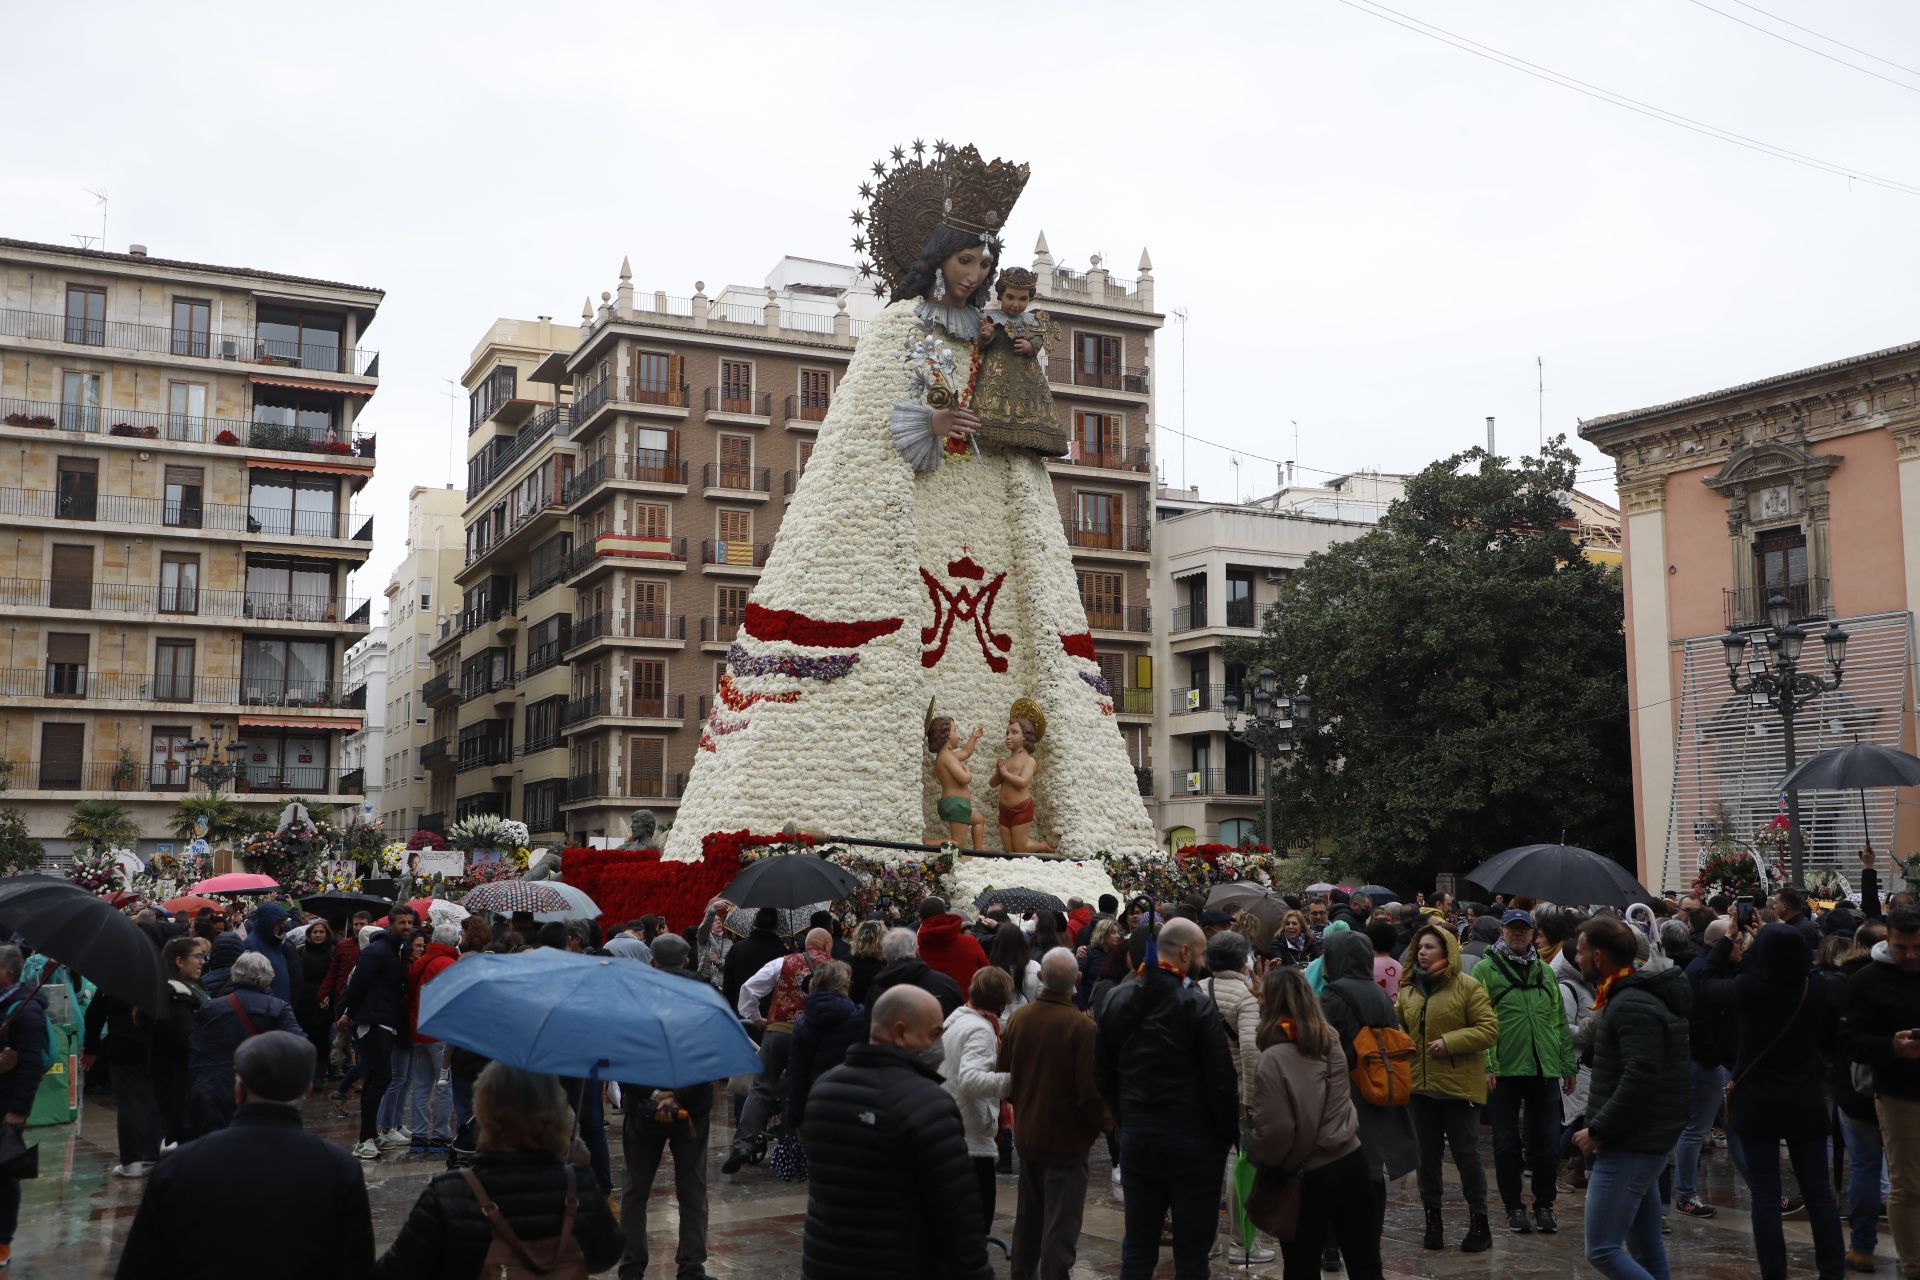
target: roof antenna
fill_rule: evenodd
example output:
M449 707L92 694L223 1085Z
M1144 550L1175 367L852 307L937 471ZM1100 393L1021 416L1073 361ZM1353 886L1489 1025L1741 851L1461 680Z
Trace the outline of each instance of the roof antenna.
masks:
M103 251L107 249L107 209L109 197L108 192L104 190L83 189L97 201L101 210L101 230L98 240L99 246ZM82 248L93 248L94 237L79 233L73 233L73 238L79 241Z

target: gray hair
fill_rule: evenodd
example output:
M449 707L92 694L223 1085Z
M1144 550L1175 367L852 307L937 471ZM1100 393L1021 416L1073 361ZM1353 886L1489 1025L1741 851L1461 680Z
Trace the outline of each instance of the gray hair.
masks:
M676 934L664 933L657 937L650 950L653 965L660 970L678 971L687 969L691 950L684 938Z
M275 972L270 960L264 955L255 951L245 951L233 962L229 977L230 985L266 992L270 990L274 982Z
M917 956L917 937L914 932L905 928L897 927L888 930L881 941L881 949L883 960L890 962Z
M1077 962L1072 951L1064 947L1055 947L1046 952L1040 962L1040 977L1044 989L1060 994L1071 992L1077 984L1079 975Z
M461 935L461 927L449 921L436 924L432 931L431 940L435 943L450 946L458 946Z
M1207 943L1206 954L1207 967L1211 973L1239 973L1244 971L1251 950L1249 940L1243 935L1230 929L1214 935Z
M20 948L10 945L0 945L0 971L18 979L24 965L24 960Z
M1691 932L1686 922L1677 918L1669 918L1661 922L1659 930L1663 950L1685 947L1691 941Z

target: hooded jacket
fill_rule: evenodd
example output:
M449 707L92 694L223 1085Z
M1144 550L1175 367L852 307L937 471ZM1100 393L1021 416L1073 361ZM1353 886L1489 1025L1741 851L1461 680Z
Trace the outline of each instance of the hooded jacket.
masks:
M1883 940L1870 953L1872 962L1848 979L1843 1021L1844 1050L1849 1058L1872 1068L1875 1094L1904 1099L1920 1099L1920 1059L1903 1059L1893 1056L1893 1036L1898 1031L1920 1028L1920 972L1908 972L1901 967Z
M987 957L978 940L964 928L964 923L958 914L947 913L922 921L918 933L918 954L930 967L946 975L954 981L963 997L968 993L974 973L988 964Z
M1355 1066L1353 1040L1362 1027L1400 1027L1394 1003L1373 979L1374 952L1365 934L1346 933L1329 940L1325 953L1326 989L1321 998L1322 1010L1339 1036L1348 1072ZM1375 1180L1394 1180L1418 1167L1418 1149L1409 1107L1380 1108L1366 1100L1349 1082L1361 1144L1369 1159L1369 1171Z
M1722 939L1708 954L1705 980L1697 991L1709 1002L1729 1008L1739 1029L1739 1052L1732 1068L1734 1082L1728 1096L1729 1130L1744 1138L1784 1139L1824 1135L1828 1130L1822 1050L1830 1051L1837 1041L1837 1020L1827 998L1826 983L1811 976L1811 956L1802 931L1789 924L1770 924L1761 929L1751 948L1738 964L1732 959L1730 939Z
M253 1035L278 1030L305 1037L290 1005L266 992L238 986L226 994L208 1002L193 1015L193 1028L188 1039L187 1088L182 1131L189 1140L226 1127L234 1113L234 1056L240 1044Z
M1482 983L1462 970L1460 945L1447 928L1430 925L1417 930L1403 958L1403 975L1396 1008L1403 1028L1415 1042L1416 1056L1411 1068L1413 1092L1486 1103L1486 1053L1499 1039L1499 1022ZM1436 978L1422 975L1416 959L1420 941L1427 936L1439 938L1446 950L1446 964ZM1446 1054L1438 1057L1427 1054L1426 1046L1436 1038L1445 1042Z
M46 998L36 987L29 996L18 981L0 999L0 1019L19 1005L19 1011L0 1040L0 1049L13 1048L19 1056L12 1071L0 1079L0 1114L29 1115L41 1080L50 1063Z
M995 1156L1000 1104L1010 1091L1008 1072L997 1070L999 1032L992 1019L968 1004L954 1011L945 1021L943 1035L944 1056L940 1069L942 1083L955 1102L961 1115L968 1154L974 1158Z
M287 910L273 903L264 903L256 909L242 949L265 955L274 968L274 977L270 992L276 998L291 1003L294 998L294 982L278 934L287 917Z
M797 1118L804 1116L806 1102L813 1085L821 1075L841 1063L847 1050L863 1032L865 1010L842 992L809 992L801 1015L793 1026L787 1069L787 1101L784 1115Z
M1689 1120L1690 1105L1688 1019L1694 992L1682 970L1668 968L1652 975L1636 970L1615 978L1607 1003L1595 1014L1591 1037L1593 1058L1591 1090L1586 1115L1587 1128L1609 1149L1650 1154L1669 1152Z
M384 929L373 935L364 947L341 1000L342 1012L358 1025L385 1027L398 1035L407 1032L406 967L401 957L404 943L396 932Z
M1475 918L1469 929L1462 947L1462 954L1468 958L1466 963L1477 964L1500 935L1501 926L1498 917L1491 914L1484 914Z
M406 985L406 1010L407 1028L411 1036L411 1043L418 1045L437 1043L433 1038L421 1035L417 1030L421 988L460 959L460 954L454 946L430 941L421 957L413 961L409 969Z
M203 972L202 985L209 995L221 995L226 991L233 963L245 949L244 942L240 935L230 930L220 933L212 943L206 968Z
M903 984L917 986L935 996L940 1003L944 1019L965 1002L962 990L950 977L929 965L925 960L914 955L887 963L870 981L866 995L865 1006L869 1011L882 993L893 986ZM866 1039L866 1025L863 1019L860 1039Z
M1311 989L1318 995L1324 992L1326 980L1325 976L1324 951L1327 944L1331 939L1342 934L1355 932L1346 920L1335 920L1329 923L1318 941L1319 953L1307 966L1305 975Z
M1591 1017L1595 991L1580 972L1573 952L1563 946L1555 954L1549 965L1559 985L1563 1013L1575 1051L1577 1066L1575 1089L1563 1099L1563 1115L1569 1122L1583 1115L1589 1100L1591 1084L1591 1067L1582 1048L1581 1028Z
M1485 988L1499 1023L1499 1038L1486 1054L1486 1071L1496 1076L1535 1077L1565 1079L1574 1076L1576 1067L1571 1036L1566 1022L1559 984L1546 962L1536 958L1519 965L1494 947L1474 966L1473 975Z

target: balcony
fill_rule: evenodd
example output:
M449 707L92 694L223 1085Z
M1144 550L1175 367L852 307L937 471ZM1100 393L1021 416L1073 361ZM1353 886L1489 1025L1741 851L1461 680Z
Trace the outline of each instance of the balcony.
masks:
M520 669L519 678L523 683L535 675L559 665L566 650L572 646L568 633L569 629L563 627L560 640L544 643L530 651L527 656L527 663Z
M1048 382L1058 385L1116 391L1145 396L1150 391L1150 374L1147 368L1106 364L1084 365L1064 357L1049 357L1046 368Z
M459 619L458 633L464 635L478 631L512 614L518 608L519 598L516 593L499 599L485 601L461 612Z
M703 645L717 645L730 646L736 640L742 623L741 619L709 616L701 618L700 641Z
M511 764L514 756L510 746L505 740L485 738L463 740L460 745L460 754L454 766L456 773L466 773L475 769L499 765Z
M110 407L0 398L0 425L13 428L99 435L144 441L204 445L313 454L372 460L375 456L375 436L355 433L350 443L331 431L306 429L281 424Z
M363 677L360 682L348 689L342 704L347 709L366 710L368 691L368 685Z
M494 453L482 453L469 463L469 482L466 495L470 502L477 498L519 460L549 438L567 439L571 429L573 409L569 406L546 406L533 416L509 447Z
M615 799L659 800L678 799L685 775L656 775L631 779L616 776L609 772L571 776L567 781L566 802L570 804Z
M61 494L56 491L0 487L0 516L35 521L99 522L112 525L259 535L289 539L341 539L357 513L295 512L209 502L189 502L111 494Z
M640 569L682 569L687 559L687 541L685 537L642 537L634 535L602 534L589 546L576 548L568 557L566 575L570 581L595 569L618 566Z
M464 705L493 693L511 691L516 684L511 672L498 678L482 674L468 681L463 681L460 692L460 704Z
M688 483L688 463L665 450L641 450L634 453L604 456L578 472L568 484L562 500L571 505L579 502L610 480L628 481L640 484L678 486L683 490Z
M729 569L754 570L764 567L770 547L765 543L758 543L735 540L705 540L702 544L702 565Z
M1151 768L1136 766L1135 771L1139 794L1145 798L1153 798L1155 794L1154 787L1154 774Z
M1049 458L1048 462L1059 465L1141 473L1150 472L1150 448L1145 445L1104 447L1074 440L1069 442L1069 452L1066 456Z
M1200 771L1176 771L1172 774L1171 783L1175 795L1192 795L1255 799L1261 795L1258 783L1258 771L1250 767L1237 770L1215 769Z
M1794 623L1825 621L1834 616L1829 578L1811 578L1792 584L1722 590L1726 625L1731 630L1750 630L1768 626L1767 603L1774 596L1784 597L1790 605L1790 620Z
M1259 614L1255 603L1250 597L1240 599L1229 599L1226 603L1226 626L1236 628L1254 628L1260 625Z
M0 578L0 608L32 608L76 610L116 614L153 614L284 622L337 624L344 615L352 623L356 613L364 613L370 605L365 598L267 595L242 589L216 589L142 584L20 578Z
M735 397L723 394L722 389L709 386L705 391L703 413L708 419L731 425L764 426L771 424L773 412L773 397L769 392L756 396Z
M1210 684L1198 686L1173 688L1168 690L1170 715L1184 715L1198 712L1223 709L1222 700L1227 691L1242 692L1238 689L1222 684Z
M1199 606L1183 606L1175 608L1171 614L1170 632L1175 634L1188 631L1202 629L1207 625L1207 610L1204 604Z
M444 736L428 742L418 749L419 766L426 768L450 764L449 741Z
M1133 555L1149 554L1149 526L1133 524L1107 524L1100 527L1070 523L1065 527L1069 545L1077 550L1117 552Z
M551 733L538 738L530 739L523 742L519 749L519 755L522 757L560 748L566 744L564 739L559 733Z
M452 686L453 674L450 670L435 675L425 682L421 690L422 701L428 706L451 705L457 701L459 691Z
M53 699L89 703L164 703L210 707L281 707L327 709L364 709L364 685L348 690L336 682L199 676L194 674L100 673L78 664L56 664L48 667L0 669L0 697Z
M468 434L472 435L482 424L492 420L509 427L517 425L543 403L521 395L516 370L509 367L500 367L493 370L470 395L470 418Z
M340 775L339 786L341 792L347 794L364 794L365 771L363 765L346 771Z
M127 792L158 793L207 792L206 784L191 778L183 760L169 765L159 762L124 765L119 763L68 761L14 763L11 792ZM245 766L240 776L222 784L221 791L241 795L355 795L359 792L344 785L347 776L358 771L315 765L278 766L262 763Z
M551 513L555 518L563 514L567 500L565 487L555 483L539 493L529 502L523 502L517 493L502 501L508 502L509 515L507 526L494 540L477 546L469 546L464 559L463 570L500 553L544 514Z
M563 707L560 726L565 730L594 719L609 716L628 719L683 722L685 718L685 694L636 695L630 692L616 695L602 689L571 700Z
M1111 695L1115 712L1122 715L1141 716L1151 715L1153 711L1153 690L1146 688L1124 688L1113 690Z
M1150 611L1146 606L1123 607L1096 606L1088 605L1083 601L1090 629L1103 631L1122 632L1144 635L1151 633Z
M567 648L570 653L602 639L612 638L657 641L678 646L686 639L686 616L651 610L640 610L628 612L605 612L575 620Z
M690 401L687 384L673 385L665 381L634 380L620 376L610 376L575 396L573 421L577 432L587 427L600 410L610 405L634 406L640 412L659 411L668 416L685 418Z
M770 469L722 463L707 463L703 465L702 486L709 496L723 495L745 497L765 497L771 493Z
M825 420L831 403L831 396L805 395L788 395L784 401L785 421L789 430L817 430L819 424Z
M230 363L297 368L308 371L346 374L358 377L377 377L378 352L265 338L251 331L223 334L120 321L92 321L62 314L17 310L0 310L0 336Z

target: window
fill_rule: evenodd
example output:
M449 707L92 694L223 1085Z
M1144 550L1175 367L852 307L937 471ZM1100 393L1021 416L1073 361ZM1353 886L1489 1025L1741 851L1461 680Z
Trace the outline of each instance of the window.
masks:
M680 357L661 352L647 351L635 351L633 359L634 400L639 403L679 405L685 402L680 389L683 381ZM603 365L602 376L606 376L607 372Z
M185 790L188 780L188 742L192 736L190 730L183 726L155 726L151 731L148 787L155 790Z
M1072 541L1075 546L1090 547L1117 548L1123 545L1120 527L1121 501L1116 495L1096 492L1075 491L1076 529Z
M91 546L56 544L52 549L49 605L54 608L89 609L93 607L92 583L94 552Z
M677 483L681 480L678 458L678 433L671 430L652 428L638 428L634 433L633 479L658 483Z
M729 413L747 414L753 412L752 399L752 364L745 361L723 360L721 364L721 411Z
M1251 571L1229 569L1226 575L1226 625L1230 627L1255 627L1258 623L1254 598L1254 577Z
M204 473L202 468L168 465L164 472L164 497L163 520L167 527L200 528L202 523Z
M199 383L170 382L167 438L171 440L202 442L206 441L207 385Z
M158 610L164 613L197 614L199 556L174 553L162 553L160 565L161 572Z
M632 508L632 527L636 537L652 539L664 539L669 536L670 520L669 506L662 504L635 502Z
M1116 415L1075 411L1073 437L1069 443L1069 459L1082 465L1115 468L1121 467L1124 459L1123 420Z
M275 638L248 638L243 642L242 702L249 705L322 705L329 698L332 667L330 643L323 641L292 641Z
M1125 625L1124 612L1124 583L1122 575L1113 573L1078 571L1077 576L1080 596L1091 629L1123 630Z
M1207 574L1199 573L1175 581L1176 594L1183 599L1183 605L1175 611L1174 630L1198 629L1208 625L1208 607Z
M156 642L153 697L159 701L188 702L192 701L195 664L195 642L190 640L161 639Z
M328 779L328 745L325 737L293 732L283 733L256 727L247 732L245 778L250 791L279 794L320 795L334 790Z
M80 790L84 774L84 754L85 725L76 723L42 723L38 787L50 790Z
M628 795L632 797L662 797L666 794L664 784L664 740L659 738L634 737L628 741Z
M804 369L800 371L800 394L799 398L800 418L809 421L823 421L830 404L832 375L829 371Z
M1257 824L1251 819L1237 818L1221 821L1219 828L1219 842L1236 846L1255 841L1259 833Z
M565 696L559 695L533 703L527 707L525 721L524 750L531 753L560 745L562 718L566 703Z
M333 595L334 567L331 563L277 558L249 558L246 568L246 617L303 621L331 621L335 613Z
M338 440L336 397L323 393L300 392L292 389L256 386L249 443L256 447L302 450Z
M57 482L55 516L62 519L94 520L97 513L98 462L93 459L67 458L57 458Z
M752 437L733 435L721 435L718 439L719 456L718 487L730 489L752 490Z
M1206 735L1190 738L1191 770L1200 775L1200 790L1207 790L1211 781L1207 776L1210 771L1211 755L1211 741Z
M466 768L477 765L504 762L511 759L511 722L503 719L490 719L466 726L459 731L459 767Z
M797 447L798 473L803 474L810 461L814 446L814 442L810 440L802 440Z
M490 417L502 405L515 398L517 393L517 371L513 366L503 365L492 370L470 397L470 420L469 433Z
M636 716L665 716L666 686L666 665L664 661L651 659L634 660L632 671L632 701L629 713Z
M1224 791L1232 795L1255 795L1260 792L1256 779L1255 754L1247 745L1230 736L1226 741Z
M203 300L175 298L172 305L171 354L204 358L209 354L210 302Z
M1755 541L1755 582L1769 595L1784 594L1798 611L1804 611L1807 605L1806 590L1809 574L1806 534L1800 527L1770 530L1760 534Z
M101 390L101 376L93 373L67 371L62 373L61 430L95 433L100 430Z
M103 286L68 285L66 295L66 321L65 340L70 343L104 345L104 322L106 294Z
M523 789L523 819L531 832L559 831L559 805L564 797L564 784L556 781L527 784Z
M632 581L630 585L632 604L632 636L640 638L668 638L667 589L665 584L647 581Z
M1209 684L1210 670L1210 657L1206 654L1196 654L1189 657L1189 694L1186 708L1192 710L1210 708L1213 704L1212 691Z
M754 564L754 549L752 545L752 512L745 510L722 509L717 514L717 525L720 544L713 559L714 563L748 565Z
M302 368L336 372L341 371L340 350L342 343L343 321L340 316L283 309L261 307L256 327L256 357L263 354L268 360Z
M723 623L737 624L744 619L744 611L748 601L749 589L744 587L720 587L716 594L717 615Z
M532 674L557 664L570 639L570 614L555 614L532 626L528 631L526 674Z
M1101 675L1108 685L1116 701L1116 709L1122 709L1118 706L1121 692L1129 686L1126 678L1127 660L1125 655L1106 651L1096 651L1095 659Z
M85 634L62 633L48 633L45 694L50 697L85 697L91 637Z
M1081 332L1075 334L1075 385L1115 388L1120 386L1121 362L1121 343L1118 337Z

